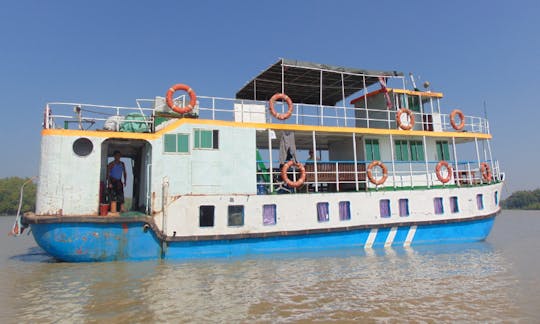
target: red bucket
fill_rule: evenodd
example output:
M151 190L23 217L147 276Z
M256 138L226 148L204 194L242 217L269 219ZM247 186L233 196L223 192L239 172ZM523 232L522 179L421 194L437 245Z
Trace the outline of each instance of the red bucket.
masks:
M109 204L100 204L100 216L107 216L108 214L109 208Z

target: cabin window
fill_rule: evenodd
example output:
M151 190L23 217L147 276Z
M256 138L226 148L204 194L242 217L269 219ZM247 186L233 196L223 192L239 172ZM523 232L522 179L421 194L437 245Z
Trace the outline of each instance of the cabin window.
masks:
M79 139L75 140L72 147L75 154L81 157L84 157L89 155L93 150L93 145L92 141L87 138L77 138Z
M441 197L435 197L434 200L434 210L435 214L444 214L443 198Z
M379 141L376 139L366 139L365 141L366 157L366 161L370 161L379 160L381 159L380 156Z
M319 202L321 203L317 203L317 217L319 222L325 222L329 221L329 204L326 202Z
M228 206L228 226L243 226L244 224L244 206L242 205L230 205L232 206Z
M164 137L164 152L169 153L189 153L189 134L166 134Z
M499 196L498 191L495 191L494 196L494 201L496 206L498 206L499 202Z
M215 206L200 206L199 211L199 219L200 227L213 227L214 225L215 211Z
M396 160L399 161L407 161L409 160L408 149L407 141L405 140L396 140L395 143L395 152Z
M399 211L400 217L406 217L410 215L409 210L409 200L407 199L399 199Z
M382 199L379 204L380 208L380 217L385 218L387 218L391 216L390 201L389 199Z
M411 156L411 161L424 161L424 155L423 142L421 141L410 141L409 144Z
M449 145L447 141L436 141L436 145L437 155L438 160L440 161L444 160L445 161L450 161L451 159L449 151Z
M459 197L453 196L451 197L450 198L450 204L451 212L454 213L458 213L459 211L458 198Z
M346 221L351 219L350 206L350 202L348 201L342 201L340 202L339 203L339 217L341 221Z
M483 194L477 194L476 197L477 206L478 210L483 210L484 208L483 198Z
M212 130L194 129L194 148L199 149L219 149L219 130Z
M267 205L263 205L263 225L275 225L276 223L276 205L274 204L269 204Z

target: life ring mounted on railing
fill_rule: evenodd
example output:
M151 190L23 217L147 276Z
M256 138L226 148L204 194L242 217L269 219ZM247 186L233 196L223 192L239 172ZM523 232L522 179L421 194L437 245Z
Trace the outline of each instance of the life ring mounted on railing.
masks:
M383 185L386 180L388 176L388 172L387 168L384 164L383 162L376 160L370 163L367 168L367 176L371 183L375 184L376 185ZM378 179L375 178L373 174L373 170L372 169L377 166L380 167L382 171L382 177Z
M491 182L492 178L492 173L489 164L486 162L482 162L480 165L480 171L484 180L488 182Z
M277 93L273 95L269 101L269 110L270 112L276 119L281 120L285 120L289 118L292 114L293 110L293 103L289 96L283 93ZM275 101L279 99L283 100L287 103L288 109L286 113L277 113L275 109Z
M166 102L168 106L174 111L180 114L185 114L191 112L196 105L196 100L197 98L195 93L192 88L187 85L183 84L176 84L169 88L166 94ZM187 92L190 98L189 105L182 107L178 107L174 102L173 98L173 94L178 90L182 90Z
M458 131L463 129L465 125L465 117L462 111L458 109L454 109L450 114L450 123L453 128ZM460 120L459 124L456 123L455 119L456 115L458 116Z
M449 164L449 163L443 160L438 162L435 169L438 180L444 184L449 182L451 180L452 176L452 168ZM442 174L442 170L443 166L446 170L447 174L445 178Z
M411 110L410 110L406 108L400 108L397 113L396 116L396 120L398 127L404 130L409 130L413 128L415 122L415 118L414 115ZM401 118L401 116L405 113L409 118L409 123L407 124L403 124Z
M295 161L294 160L290 160L284 164L281 170L281 177L282 179L287 185L288 186L292 188L297 188L301 187L304 183L306 179L306 172L305 168L303 164ZM300 177L295 181L290 180L287 174L289 168L294 165L298 168L300 173Z

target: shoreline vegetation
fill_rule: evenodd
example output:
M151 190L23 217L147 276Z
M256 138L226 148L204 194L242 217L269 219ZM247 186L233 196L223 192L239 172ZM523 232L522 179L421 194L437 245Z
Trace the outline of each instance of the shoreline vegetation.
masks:
M12 177L0 178L0 215L5 216L11 215L16 215L19 203L19 197L21 186L31 178ZM21 213L27 212L35 210L36 198L36 191L37 187L35 182L30 182L24 186L24 195L21 209Z
M523 190L514 192L506 199L501 201L502 208L507 209L535 210L540 210L540 188L535 190Z

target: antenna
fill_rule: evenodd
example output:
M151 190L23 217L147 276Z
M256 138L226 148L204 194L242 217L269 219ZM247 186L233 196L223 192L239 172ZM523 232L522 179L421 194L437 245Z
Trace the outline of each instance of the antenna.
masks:
M488 119L487 110L487 104L485 99L483 102L484 116L486 120Z

